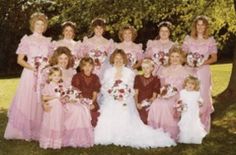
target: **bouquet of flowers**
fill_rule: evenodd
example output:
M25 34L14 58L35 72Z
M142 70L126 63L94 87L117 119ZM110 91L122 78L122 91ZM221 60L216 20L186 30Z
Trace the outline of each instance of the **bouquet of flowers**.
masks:
M160 51L157 53L153 54L153 58L152 56L154 62L159 65L164 65L164 66L168 64L169 57L168 53L163 52L165 51Z
M141 104L141 108L142 107L146 108L146 111L148 111L151 104L151 102L150 101L146 99L147 100L143 100Z
M201 66L204 62L204 55L197 53L199 52L191 53L192 52L188 53L187 58L187 64L191 67L197 67Z
M103 62L105 61L106 57L106 52L105 51L103 52L97 49L95 50L91 50L88 55L90 57L94 60L95 66L100 67Z
M174 107L176 108L177 112L183 112L187 110L187 105L182 103L183 102L179 100Z
M87 98L81 98L80 100L82 104L87 105L92 105L93 103L93 101L91 99Z
M108 89L108 93L113 96L114 100L122 101L127 97L130 95L131 91L131 90L127 84L126 84L121 80L116 80L113 86L111 87L113 88ZM124 103L123 105L125 106L126 104Z
M129 65L132 67L136 62L137 61L135 55L131 53L128 53L126 54L129 62Z
M48 58L46 57L41 56L38 56L34 57L33 61L34 59L34 65L37 71L40 69L41 69L45 68L48 64Z
M72 87L66 88L64 88L62 84L61 85L60 83L58 88L55 88L55 91L58 97L60 97L61 102L64 103L74 103L78 101L80 97L81 92L78 90Z
M176 88L169 84L165 85L160 89L160 96L165 99L167 99L171 97L176 95L178 92L177 88Z

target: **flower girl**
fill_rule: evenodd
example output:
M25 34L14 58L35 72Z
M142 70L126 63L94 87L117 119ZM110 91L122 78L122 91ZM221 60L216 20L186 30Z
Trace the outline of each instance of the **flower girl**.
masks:
M199 87L200 82L199 81L196 77L190 76L188 77L187 77L184 83L184 89L180 91L180 99L178 103L179 105L177 110L182 112L181 113L181 118L178 124L180 130L179 137L178 141L181 143L188 143L201 144L203 139L207 133L204 129L204 127L200 120L199 107L200 106L202 105L202 101L200 96Z

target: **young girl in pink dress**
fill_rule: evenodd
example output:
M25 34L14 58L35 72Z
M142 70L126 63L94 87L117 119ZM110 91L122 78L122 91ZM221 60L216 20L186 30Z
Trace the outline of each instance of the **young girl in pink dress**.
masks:
M71 52L74 58L75 63L74 64L74 68L77 68L79 64L79 60L83 57L83 55L80 51L81 46L81 42L79 41L75 41L74 39L76 31L76 24L70 21L69 21L62 23L62 32L63 38L61 40L55 41L53 43L54 48L56 49L57 47L64 46L70 49Z
M91 106L90 104L90 109L92 120L91 122L94 128L96 126L98 115L99 117L99 111L98 113L99 107L97 101L97 97L100 90L101 85L99 79L97 75L92 73L94 66L93 58L87 57L81 59L80 66L81 72L74 75L72 79L72 85L81 91L82 95L83 98L87 98L91 100L93 104Z
M191 36L186 36L186 37L183 44L183 49L188 53L190 53L198 55L203 56L203 63L191 68L191 69L196 75L200 81L201 82L200 87L200 92L203 99L204 103L200 110L202 114L201 116L201 120L204 125L207 132L210 130L211 118L210 116L213 111L213 108L211 94L211 79L210 64L211 64L217 61L217 49L216 42L213 37L209 37L208 32L208 28L209 26L207 18L208 17L200 16L195 19L195 20L192 27Z
M182 64L184 60L184 54L182 50L178 47L173 46L170 50L169 55L170 59L169 60L169 66L163 68L159 75L161 82L160 96L151 104L148 116L148 125L152 126L154 128L161 128L166 132L170 133L171 137L176 140L177 140L177 136L179 132L178 124L178 120L175 116L175 110L174 106L178 99L178 93L182 88L184 80L188 75L188 73L186 69Z
M88 56L92 58L94 61L95 65L94 69L94 73L98 75L101 78L103 74L104 70L110 66L108 60L108 58L110 54L114 49L114 43L112 39L108 40L107 39L103 37L103 33L105 30L105 20L100 18L97 18L93 20L91 24L91 29L94 33L93 37L89 38L85 37L83 40L82 44L82 48L81 50L84 54L84 56Z
M42 99L43 101L48 103L46 107L44 109L43 118L41 126L40 138L39 143L40 141L40 147L45 149L50 148L57 149L61 148L62 144L63 128L63 106L60 100L60 95L58 95L58 91L63 87L62 78L62 72L59 67L51 67L49 70L48 76L48 80L44 87L42 91Z
M168 53L170 49L174 44L175 43L170 40L172 25L170 22L166 21L162 22L158 25L158 33L157 40L150 40L147 42L147 46L145 54L145 57L151 58L154 62L155 63L155 67L153 73L155 75L157 75L160 71L162 67L162 66L166 66L168 62Z
M136 75L134 82L135 96L135 100L136 104L140 117L144 124L147 124L147 120L149 109L149 107L151 104L156 98L159 93L160 89L160 81L158 77L152 75L152 72L154 68L154 64L152 60L150 59L145 58L142 62L142 65L143 75Z
M182 107L181 118L178 124L180 131L180 132L178 136L178 142L183 143L187 143L200 144L202 143L202 139L206 136L206 132L203 125L200 120L200 116L199 107L202 103L200 102L202 102L199 90L199 81L196 77L190 76L185 79L184 86L184 90L183 88L180 92L180 96L179 100L180 104Z
M124 50L127 55L129 61L128 66L129 68L136 69L141 66L141 60L143 59L143 55L142 44L138 44L134 43L135 38L136 40L137 35L137 31L131 26L125 26L121 28L119 32L119 39L123 42L115 44L115 48L122 49Z
M67 103L64 105L64 109L63 116L64 116L63 123L64 128L63 129L63 140L62 142L64 147L68 146L73 147L89 147L93 146L94 142L94 137L93 128L91 124L91 118L89 109L85 105L78 103L72 104L74 103ZM73 64L73 57L70 50L68 48L64 47L59 47L54 53L50 61L51 66L58 65L62 70L62 75L63 83L65 88L70 88L73 75L77 72L72 68ZM44 103L47 104L49 103ZM48 106L50 105L45 105Z
M40 102L40 95L38 91L38 87L40 74L41 65L47 62L47 57L50 52L51 48L51 38L44 37L43 34L46 31L48 22L47 18L44 14L40 13L34 13L30 19L30 28L34 34L30 35L26 35L22 38L20 43L16 52L18 56L17 59L17 63L24 67L16 94L13 100L8 113L8 123L5 131L4 138L9 139L37 140L39 139L39 132L41 121L43 111ZM27 61L23 60L27 56Z

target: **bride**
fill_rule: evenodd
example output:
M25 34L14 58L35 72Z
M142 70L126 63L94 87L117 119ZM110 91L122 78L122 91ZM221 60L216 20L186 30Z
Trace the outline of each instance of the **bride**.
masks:
M102 87L101 91L102 95L100 111L101 114L98 120L97 126L95 128L95 144L100 144L104 145L113 144L123 146L129 146L138 148L159 147L166 147L170 146L175 145L175 141L170 138L169 134L163 132L161 129L155 130L148 126L144 125L139 117L138 113L136 109L134 100L133 95L134 95L133 90L134 74L131 70L124 66L128 61L126 55L123 50L116 49L110 58L110 62L113 66L105 71L104 77L102 81Z

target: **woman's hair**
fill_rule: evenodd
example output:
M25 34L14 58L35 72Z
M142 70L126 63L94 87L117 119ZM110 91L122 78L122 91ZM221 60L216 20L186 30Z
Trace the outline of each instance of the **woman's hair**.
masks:
M48 74L48 82L51 82L52 80L52 75L56 72L58 72L60 77L62 77L62 72L60 68L55 66L54 67L50 67Z
M90 64L90 65L94 66L94 62L92 58L90 57L85 57L81 59L80 63L79 67L80 65L80 69L84 69L83 68L86 64Z
M198 78L191 75L190 75L185 79L184 84L184 89L186 87L187 83L192 83L194 85L194 89L195 91L199 91L200 87L200 82Z
M105 30L106 25L106 21L104 19L100 18L96 18L92 20L91 24L91 28L93 31L95 27L100 26Z
M73 30L75 36L76 30L76 24L70 21L65 21L67 22L62 23L61 27L62 25L62 34L63 34L66 27L71 27Z
M129 30L131 31L132 35L132 41L134 41L135 40L137 36L137 32L135 28L133 26L127 25L125 26L123 26L119 31L118 35L120 40L123 41L124 41L123 35L124 31Z
M53 66L58 64L58 57L62 55L63 54L65 54L68 58L68 64L66 68L67 69L73 67L74 63L74 60L73 55L72 55L70 50L66 47L60 46L62 47L58 47L54 52L52 56L49 61L50 66Z
M191 37L195 39L198 37L197 30L197 25L198 21L202 21L205 26L205 30L203 36L204 39L207 39L209 37L209 33L208 31L209 27L209 23L207 17L205 16L199 16L197 17L196 17L192 24L191 33Z
M185 61L186 57L186 53L182 50L182 48L177 45L173 45L170 49L168 54L169 56L168 64L170 65L171 61L170 63L170 58L173 53L177 53L180 55L181 61L180 59L182 66L184 64L186 60Z
M30 24L30 29L33 33L34 31L35 22L40 20L41 21L43 22L45 26L44 31L44 33L47 29L48 23L48 18L45 14L38 12L34 13L31 15L29 22Z
M149 58L144 58L142 61L141 67L142 65L142 67L145 66L150 66L154 68L154 62Z
M129 64L128 63L128 59L126 53L125 54L124 50L120 49L115 49L115 50L111 55L109 60L110 62L110 64L114 64L114 60L116 56L117 55L121 55L121 56L123 59L124 66L125 65Z
M158 33L156 37L156 39L160 39L160 31L162 27L166 27L169 31L171 37L172 33L172 26L171 22L167 21L163 21L159 23L158 26Z

